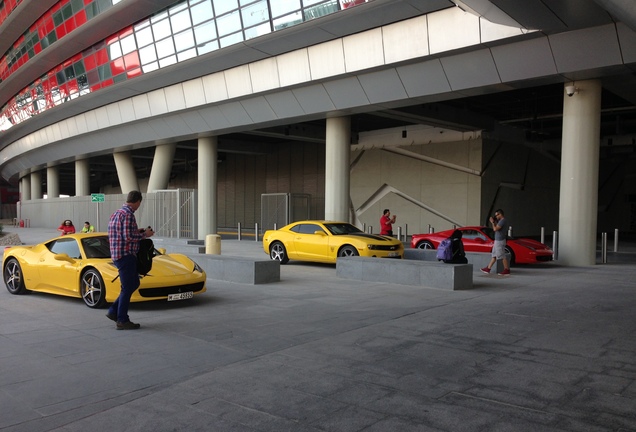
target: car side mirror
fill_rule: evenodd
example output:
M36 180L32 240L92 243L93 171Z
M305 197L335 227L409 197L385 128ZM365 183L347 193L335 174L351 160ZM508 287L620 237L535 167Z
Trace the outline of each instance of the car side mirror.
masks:
M324 236L326 235L324 231L320 230L318 230L314 231L315 236L316 235L320 235Z
M482 243L484 243L484 239L480 237L476 237L474 240L477 242Z
M65 253L59 253L54 256L55 260L64 261L71 263L74 263L75 261L75 260Z

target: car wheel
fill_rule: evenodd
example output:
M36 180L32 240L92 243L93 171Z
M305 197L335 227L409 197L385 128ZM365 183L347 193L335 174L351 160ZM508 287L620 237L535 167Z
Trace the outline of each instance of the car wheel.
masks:
M285 247L282 243L277 241L273 243L270 247L270 258L275 261L279 261L282 264L286 264L289 260Z
M338 257L359 256L359 254L357 250L353 247L348 245L341 248L338 253Z
M417 244L417 248L419 249L434 250L435 248L431 242L426 240L424 241L422 241Z
M505 246L505 252L506 254L510 254L510 265L516 264L515 263L515 255L513 251L509 246Z
M23 294L27 291L24 282L22 270L20 265L16 258L11 258L6 261L4 272L4 281L8 291L12 294Z
M80 290L82 298L87 306L91 308L100 308L106 305L106 291L104 282L99 272L95 269L89 269L83 273L81 279Z

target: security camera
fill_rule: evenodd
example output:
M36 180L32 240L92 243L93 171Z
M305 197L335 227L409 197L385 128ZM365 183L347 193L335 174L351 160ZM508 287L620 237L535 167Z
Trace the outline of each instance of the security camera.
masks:
M574 85L569 85L565 87L566 92L569 97L572 97L576 91L576 89Z

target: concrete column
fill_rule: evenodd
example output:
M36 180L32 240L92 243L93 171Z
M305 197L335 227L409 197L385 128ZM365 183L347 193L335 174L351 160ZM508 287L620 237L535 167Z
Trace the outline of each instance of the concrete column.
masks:
M598 184L600 136L601 82L597 80L575 81L576 92L571 96L564 95L563 126L561 164L559 222L558 253L559 262L564 265L577 266L595 265L596 261Z
M139 186L131 155L129 152L121 152L113 154L122 194L127 194L133 190L139 190Z
M31 172L31 199L40 199L43 197L42 192L42 184L41 171Z
M22 193L21 200L24 201L31 200L31 178L30 174L26 174L21 180L22 188Z
M350 188L350 166L349 168L350 142L351 135L350 128L350 117L340 117L336 118L327 118L326 125L326 151L325 184L325 219L348 222L350 218L349 214Z
M176 148L176 143L170 143L172 144L160 145L155 148L155 152L147 190L148 194L157 190L167 189L169 181Z
M60 196L59 189L59 171L57 166L47 167L47 198L56 198Z
M217 137L206 137L198 139L198 239L205 239L208 234L216 234L218 229L217 224L217 170L218 148L218 141Z
M90 195L90 168L88 159L81 160L77 160L75 163L75 196L85 196Z

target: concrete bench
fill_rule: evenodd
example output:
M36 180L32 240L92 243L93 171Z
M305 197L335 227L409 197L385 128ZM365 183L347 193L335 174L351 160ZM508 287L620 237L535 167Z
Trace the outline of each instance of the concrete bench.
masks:
M422 249L404 249L404 259L411 260L418 260L423 261L438 262L436 255L438 250ZM466 252L466 256L468 263L473 265L473 270L478 272L489 264L491 257L491 253L477 252ZM493 273L502 271L504 268L502 260L498 260L493 267ZM506 254L508 260L510 263L510 254Z
M280 262L271 260L261 260L252 258L220 255L203 254L201 255L193 255L190 257L201 266L205 271L208 278L224 281L247 284L263 284L276 282L280 282Z
M336 272L337 276L342 278L375 282L382 282L406 285L423 286L451 290L465 290L473 288L473 266L469 264L448 264L432 261L397 259L389 259L362 257L343 257L337 259Z
M260 259L249 257L243 257L227 255L221 255L205 254L205 246L202 247L197 244L180 244L176 242L166 241L158 238L155 242L155 248L165 248L168 253L180 253L188 256L203 268L208 278L222 281L247 284L263 284L276 282L280 282L280 262L269 259Z

